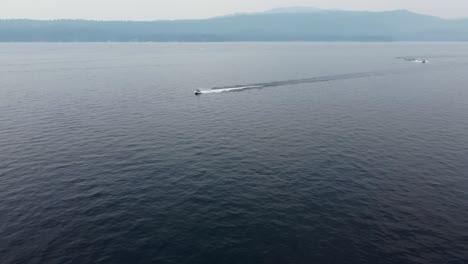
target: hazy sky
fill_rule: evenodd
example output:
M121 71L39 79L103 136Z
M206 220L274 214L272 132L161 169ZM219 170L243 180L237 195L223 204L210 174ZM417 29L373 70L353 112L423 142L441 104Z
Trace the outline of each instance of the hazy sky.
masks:
M277 7L300 6L312 6L322 8L330 8L352 10L383 10L406 9L422 13L451 18L468 17L468 0L0 0L0 19L17 18L49 19L64 18L74 18L108 20L149 20L191 18L203 18L233 13L262 11Z

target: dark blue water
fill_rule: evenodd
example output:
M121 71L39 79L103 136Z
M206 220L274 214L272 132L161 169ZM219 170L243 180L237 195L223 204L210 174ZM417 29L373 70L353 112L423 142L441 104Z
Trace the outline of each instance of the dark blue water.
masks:
M355 44L303 43L167 44L12 44L0 44L0 263L366 263L468 263L468 45L453 43ZM236 90L193 96L193 90L274 83L255 89ZM396 57L428 58L428 64L406 61Z

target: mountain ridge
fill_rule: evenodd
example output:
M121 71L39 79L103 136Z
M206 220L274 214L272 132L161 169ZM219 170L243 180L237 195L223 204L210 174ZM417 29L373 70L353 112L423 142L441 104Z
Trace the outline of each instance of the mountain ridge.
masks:
M468 19L448 19L416 13L406 10L396 10L380 12L364 11L354 11L311 9L302 9L298 7L272 10L260 13L247 13L203 19L140 21L103 21L67 19L59 20L32 20L26 19L0 20L0 41L6 42L11 41L49 41L53 42L64 41L202 41L468 41Z

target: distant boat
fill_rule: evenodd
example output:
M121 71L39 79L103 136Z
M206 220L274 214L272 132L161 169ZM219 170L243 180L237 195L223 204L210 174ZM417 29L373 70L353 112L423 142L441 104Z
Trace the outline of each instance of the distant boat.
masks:
M200 95L203 93L198 89L194 91L194 94L196 95Z
M397 57L398 59L402 59L408 62L424 63L422 64L425 64L430 62L426 59L419 59L412 57Z

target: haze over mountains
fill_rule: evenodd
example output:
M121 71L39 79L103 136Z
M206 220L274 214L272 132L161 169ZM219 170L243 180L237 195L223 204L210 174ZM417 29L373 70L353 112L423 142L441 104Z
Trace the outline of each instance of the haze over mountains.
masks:
M97 21L75 20L0 20L0 42L24 42L43 41L47 42L98 41L468 41L468 19L446 19L414 13L404 10L381 12L326 10L309 7L293 7L276 9L260 13L241 14L197 20L135 21Z

